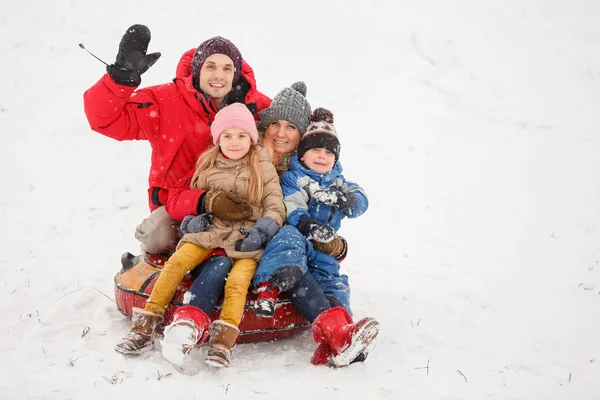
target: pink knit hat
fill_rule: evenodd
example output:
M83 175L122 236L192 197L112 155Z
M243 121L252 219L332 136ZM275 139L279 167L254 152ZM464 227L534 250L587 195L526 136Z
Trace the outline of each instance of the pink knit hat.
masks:
M220 110L216 115L211 127L211 134L213 138L213 143L217 144L220 136L222 132L230 128L237 128L242 129L249 134L254 144L257 144L258 137L258 133L253 115L245 105L240 103L234 103Z

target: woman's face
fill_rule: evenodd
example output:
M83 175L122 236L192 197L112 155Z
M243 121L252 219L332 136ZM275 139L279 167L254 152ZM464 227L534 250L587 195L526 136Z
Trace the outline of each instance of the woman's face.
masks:
M296 151L301 137L301 135L297 127L289 122L284 120L277 120L271 122L267 127L264 135L266 139L272 142L274 150L279 154L292 153Z

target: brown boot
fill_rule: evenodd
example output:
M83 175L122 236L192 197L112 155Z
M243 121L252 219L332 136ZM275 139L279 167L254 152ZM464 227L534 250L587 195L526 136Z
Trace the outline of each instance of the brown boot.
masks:
M163 319L161 315L156 315L140 308L134 307L132 310L132 328L128 335L119 342L115 347L116 351L126 355L136 355L152 349L155 330L158 325Z
M209 340L209 349L205 361L208 365L220 368L221 367L228 367L230 363L231 350L235 343L239 334L239 330L236 326L221 320L216 320L211 325Z

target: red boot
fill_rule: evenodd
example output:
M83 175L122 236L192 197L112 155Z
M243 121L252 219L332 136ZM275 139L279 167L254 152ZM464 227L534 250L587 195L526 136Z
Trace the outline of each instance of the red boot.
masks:
M339 367L348 365L357 358L359 354L368 349L370 344L374 341L379 332L379 322L372 318L364 318L354 324L352 318L346 309L338 306L327 310L321 313L315 320L312 326L313 338L316 343L320 344L324 343L330 347L332 355L331 360L334 366Z
M169 326L164 329L164 338L162 342L162 353L164 358L173 364L181 366L185 362L185 358L195 346L203 343L207 338L209 333L210 319L203 311L196 307L188 305L180 307L176 310L173 316L173 320Z
M280 290L270 282L264 282L258 285L258 294L257 298L254 303L253 308L254 313L259 317L268 318L273 318L275 310L275 305L279 291Z

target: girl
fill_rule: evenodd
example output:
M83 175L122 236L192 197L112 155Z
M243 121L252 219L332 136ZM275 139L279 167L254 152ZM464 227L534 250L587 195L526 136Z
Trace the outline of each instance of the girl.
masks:
M249 204L252 216L236 221L225 221L213 216L205 231L188 233L183 236L176 251L166 263L144 309L134 313L132 334L144 333L144 326L151 336L183 277L210 254L214 248L222 248L233 261L233 266L226 283L224 299L220 319L213 322L210 327L209 350L205 360L207 364L219 367L229 366L231 351L239 333L238 328L245 304L248 288L266 244L274 236L285 221L285 210L279 177L264 148L257 145L258 134L252 114L244 104L234 103L218 112L211 127L214 146L201 155L196 165L196 171L191 182L192 189L212 189L230 192ZM189 318L182 318L179 324L172 324L166 332L163 344L163 355L171 362L181 365L186 354L197 344L201 344L208 334L210 318L202 311L195 307ZM179 343L179 347L170 346L167 337L178 339L185 337L190 339ZM207 216L201 215L194 218L201 219ZM136 326L140 327L136 333Z

